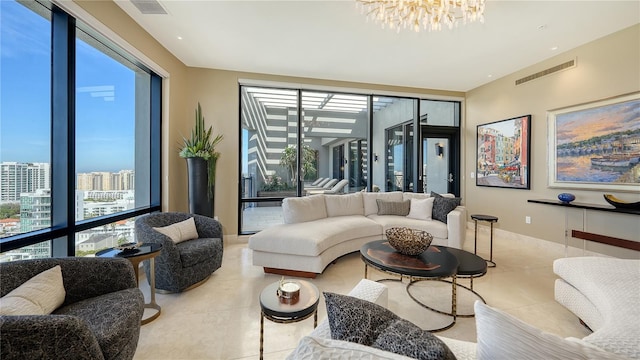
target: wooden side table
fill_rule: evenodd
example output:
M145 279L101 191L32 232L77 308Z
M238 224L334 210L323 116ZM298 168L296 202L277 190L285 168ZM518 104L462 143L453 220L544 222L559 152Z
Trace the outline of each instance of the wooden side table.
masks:
M294 304L288 304L281 302L275 291L279 288L280 282L275 282L264 288L260 295L261 316L260 325L260 359L263 359L264 327L264 320L265 318L273 322L280 323L295 323L307 319L313 315L314 319L314 329L317 325L317 309L320 294L318 288L310 282L302 280L295 280L300 286L300 293L299 300Z
M96 256L101 257L120 257L125 258L131 262L133 266L137 284L139 285L139 265L143 260L150 260L150 302L145 304L145 309L149 309L156 310L155 313L148 317L141 320L142 325L146 324L156 319L161 314L161 307L156 303L155 294L155 269L154 258L159 255L162 248L162 244L150 243L143 243L137 250L136 252L124 252L114 248L102 250L96 253Z
M489 263L488 267L496 267L496 263L492 260L493 238L493 224L498 221L498 217L493 216L489 215L477 214L473 214L469 216L474 220L475 226L474 249L474 254L477 254L477 247L478 225L478 221L486 221L490 223L490 259L485 261Z

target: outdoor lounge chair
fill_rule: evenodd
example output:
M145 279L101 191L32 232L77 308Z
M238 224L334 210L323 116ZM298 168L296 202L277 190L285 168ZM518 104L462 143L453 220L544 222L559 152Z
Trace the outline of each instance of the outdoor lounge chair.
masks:
M344 188L348 183L348 180L344 179L334 185L331 189L327 190L311 190L307 191L307 195L322 194L338 194L342 192Z

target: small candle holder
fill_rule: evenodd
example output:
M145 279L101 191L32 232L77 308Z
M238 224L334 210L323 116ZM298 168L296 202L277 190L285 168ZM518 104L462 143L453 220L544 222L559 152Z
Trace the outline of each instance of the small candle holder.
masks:
M286 304L293 305L299 301L300 289L300 284L292 280L285 280L283 276L280 282L279 286L276 293L281 303Z

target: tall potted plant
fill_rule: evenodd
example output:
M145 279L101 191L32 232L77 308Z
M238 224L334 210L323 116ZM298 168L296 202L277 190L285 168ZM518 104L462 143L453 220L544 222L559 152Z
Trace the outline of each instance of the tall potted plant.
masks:
M213 217L214 211L215 181L216 164L220 154L215 148L224 139L222 134L213 137L213 127L211 126L205 130L204 119L202 112L200 102L198 104L195 114L195 128L192 129L190 138L183 138L183 146L179 154L183 158L187 159L188 175L188 187L189 209L190 213L198 214Z

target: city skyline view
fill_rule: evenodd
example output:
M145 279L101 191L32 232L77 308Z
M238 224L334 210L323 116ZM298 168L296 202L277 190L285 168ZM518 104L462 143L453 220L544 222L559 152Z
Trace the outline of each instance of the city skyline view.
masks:
M15 1L0 1L0 20L3 24L0 36L0 162L51 162L51 90L50 21ZM77 45L76 88L76 173L99 171L116 172L125 169L134 169L135 149L135 96L136 74L123 59L116 60L97 49L105 47L79 30L75 41Z

